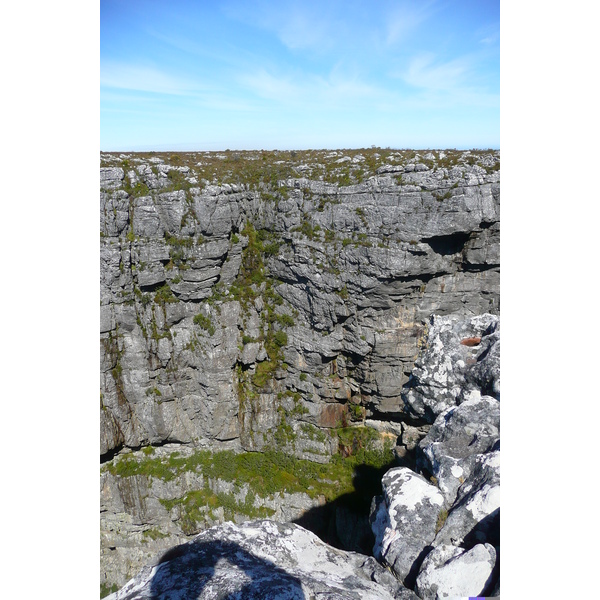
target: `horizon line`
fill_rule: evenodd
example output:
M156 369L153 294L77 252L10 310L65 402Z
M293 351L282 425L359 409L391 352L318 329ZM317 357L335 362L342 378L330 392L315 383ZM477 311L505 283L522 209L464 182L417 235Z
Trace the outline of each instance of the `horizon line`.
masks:
M209 149L194 148L186 149L176 149L176 146L169 146L161 148L149 147L146 149L114 149L112 150L100 149L100 153L123 153L128 152L132 153L174 152L278 152L276 151L284 152L323 151L346 150L375 150L373 149L403 151L409 150L416 151L469 151L473 150L484 151L499 151L501 147L487 146L439 147L424 146L404 147L399 147L373 145L369 146L340 147L308 147L304 148L292 147L254 148L241 148Z

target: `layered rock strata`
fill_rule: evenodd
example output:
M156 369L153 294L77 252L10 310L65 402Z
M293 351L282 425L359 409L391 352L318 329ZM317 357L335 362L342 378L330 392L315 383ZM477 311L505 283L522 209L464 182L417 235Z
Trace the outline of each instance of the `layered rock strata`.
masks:
M499 305L499 172L484 165L497 165L497 153L482 154L477 165L462 156L450 167L440 159L386 157L390 160L362 183L340 185L298 176L252 185L245 183L213 185L193 171L201 167L169 165L169 157L103 157L120 166L101 167L101 454L106 458L121 449L175 443L260 451L282 424L290 427L295 444L287 444L289 453L319 461L338 450L305 434L302 425L326 430L346 420L399 418L404 411L400 393L411 372L430 315L496 313Z
M374 598L436 599L466 597L499 596L499 533L499 322L497 317L487 314L469 319L452 317L432 318L425 350L416 365L410 385L405 388L407 405L412 397L425 402L436 416L429 431L417 445L416 471L402 466L389 469L382 478L383 495L372 500L371 523L375 537L374 558L362 554L334 549L300 526L266 520L217 525L199 534L192 541L176 546L148 564L110 599L131 600L148 597L159 599L172 597L217 598L236 595L246 598ZM455 390L453 406L447 406L449 390ZM497 396L482 395L482 389L492 389ZM449 464L446 474L435 466ZM474 361L464 361L465 352L474 357ZM453 476L459 485L448 483Z
M450 454L440 462L434 441L427 453L419 448L436 415L425 391L413 384L425 378L416 371L408 382L419 350L426 346L430 315L475 315L499 311L499 153L454 153L451 163L444 152L419 155L365 151L346 162L344 153L316 154L312 163L305 155L264 165L260 182L247 170L235 181L235 171L218 168L211 180L206 164L240 165L267 164L264 154L211 157L198 152L183 166L180 155L104 155L101 176L101 458L111 468L123 457L143 457L148 449L168 462L175 451L186 457L196 451L266 452L274 448L297 458L327 465L333 455L351 456L363 448L364 436L341 437L336 431L358 425L377 432L376 446L394 445L398 463L415 469L468 503L477 490L458 490L451 471L460 468L492 481L491 468L475 458ZM263 507L271 518L284 521L318 510L325 500L305 494L285 494L271 505L262 497L246 500L248 490L233 489L228 481L183 470L167 477L102 472L102 581L123 583L153 555L187 539L198 530L198 520L188 521L190 502L201 492L236 496L235 519L241 521ZM494 390L472 369L459 385L481 390L483 401ZM199 519L206 528L232 517L214 507ZM356 517L341 510L334 517L340 535ZM358 548L369 522L365 521L347 540L348 547ZM444 410L464 400L449 391ZM465 363L476 358L476 346L466 346ZM329 161L335 163L337 181L328 180ZM470 336L489 338L483 323Z

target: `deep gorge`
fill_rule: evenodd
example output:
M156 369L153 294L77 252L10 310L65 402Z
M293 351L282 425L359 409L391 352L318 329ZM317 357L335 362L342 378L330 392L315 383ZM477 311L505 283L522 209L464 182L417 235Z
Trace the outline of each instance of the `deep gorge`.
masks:
M401 151L373 148L343 151L102 154L100 175L101 343L101 580L106 589L124 584L150 558L216 523L264 518L304 525L335 546L368 554L373 541L369 520L370 498L381 493L381 478L392 464L415 468L417 446L430 430L434 415L409 408L406 397L416 359L426 347L432 315L469 317L499 314L499 151Z

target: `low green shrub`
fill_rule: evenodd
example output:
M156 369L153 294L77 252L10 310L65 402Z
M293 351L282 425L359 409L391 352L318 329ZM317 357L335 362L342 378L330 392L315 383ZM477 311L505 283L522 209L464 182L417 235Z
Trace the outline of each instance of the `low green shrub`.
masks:
M214 325L210 316L206 316L200 312L199 314L195 315L193 319L194 324L199 325L200 327L208 332L210 336L213 336L216 330Z

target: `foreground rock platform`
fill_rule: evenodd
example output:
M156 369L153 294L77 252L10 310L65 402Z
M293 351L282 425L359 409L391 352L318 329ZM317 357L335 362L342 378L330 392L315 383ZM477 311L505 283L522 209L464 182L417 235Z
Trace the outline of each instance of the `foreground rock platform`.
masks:
M162 556L156 564L147 566L118 592L109 596L110 600L171 600L241 598L249 600L307 600L313 598L325 598L343 600L365 600L418 599L416 595L402 586L391 574L371 557L335 549L322 542L317 536L297 525L276 523L268 519L241 524L225 523L200 533L193 541L175 547Z

